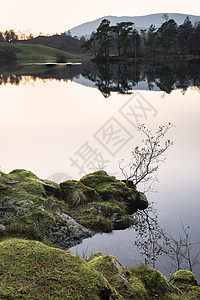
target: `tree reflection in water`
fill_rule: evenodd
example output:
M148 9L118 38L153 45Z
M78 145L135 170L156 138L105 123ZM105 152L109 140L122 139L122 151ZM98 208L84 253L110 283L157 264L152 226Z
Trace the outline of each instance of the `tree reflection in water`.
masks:
M181 226L181 230L176 237L169 231L161 227L158 222L158 212L155 208L154 202L150 203L148 208L142 211L138 211L133 215L134 219L134 223L133 227L136 233L135 245L139 248L140 252L145 258L145 264L152 265L154 269L159 256L163 254L168 258L168 265L166 266L166 270L169 274L173 274L176 270L185 269L194 272L194 268L200 264L200 251L199 249L200 241L193 242L190 237L190 226L185 226L182 220L180 220Z
M146 84L146 89L153 90L157 89L165 92L169 94L175 89L181 89L185 92L189 86L196 86L200 89L200 63L194 62L180 62L163 63L157 64L141 64L137 63L100 65L97 66L88 72L87 71L83 73L83 76L95 83L96 87L100 90L105 97L109 97L112 92L117 92L121 94L126 94L132 93L134 89L136 89L138 84L142 82Z
M0 85L10 83L10 84L19 85L22 81L24 77L30 76L29 78L34 81L38 79L46 80L50 79L61 80L65 82L69 80L75 80L81 77L88 79L91 85L96 87L100 90L104 97L108 98L111 94L111 92L116 92L120 94L129 94L133 93L133 90L140 88L150 90L160 90L169 94L175 89L181 89L184 94L189 87L194 87L198 90L200 90L200 61L178 61L176 62L157 62L146 64L142 64L138 62L133 63L115 64L97 64L90 62L75 66L61 66L47 67L40 71L40 68L34 70L34 73L21 66L14 66L13 71L10 65L8 69L3 69L0 67L1 76L0 77Z

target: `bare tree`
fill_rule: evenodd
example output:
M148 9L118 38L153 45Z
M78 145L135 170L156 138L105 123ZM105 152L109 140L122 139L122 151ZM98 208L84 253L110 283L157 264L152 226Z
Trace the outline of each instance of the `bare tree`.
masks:
M119 163L119 167L125 178L126 178L127 182L131 180L136 187L140 183L147 183L150 189L152 184L157 178L155 175L159 167L160 163L164 162L166 159L165 151L174 143L168 139L164 141L163 145L161 145L163 139L169 130L171 128L175 126L170 123L168 125L160 126L156 133L154 134L143 125L139 126L139 130L145 135L145 139L142 140L144 146L140 148L140 147L136 146L132 152L131 157L130 163L124 165L124 159Z
M162 250L170 259L170 263L171 271L172 272L182 269L189 269L192 273L195 265L200 265L200 251L196 249L198 248L196 246L200 244L200 242L192 242L189 234L190 226L185 227L182 220L181 219L181 224L182 234L180 234L178 238L176 238L168 231L167 230L163 231L164 235L165 245Z
M159 255L163 254L163 241L167 239L163 231L160 227L158 223L158 216L157 211L154 206L153 202L149 204L147 209L138 211L133 215L134 223L133 227L136 232L136 236L135 245L140 249L140 253L145 257L145 264L151 265L155 268L156 261Z
M181 219L181 227L182 231L177 238L168 230L161 227L158 222L158 214L153 202L149 204L148 208L142 211L138 211L133 215L134 221L133 229L134 227L136 234L135 245L139 248L140 252L145 258L145 264L151 265L155 269L157 260L160 255L165 254L167 258L169 258L168 266L164 268L166 268L167 272L172 274L176 271L181 269L185 269L189 270L193 272L195 266L200 265L200 252L199 248L200 242L192 242L189 234L190 226L185 226Z
M169 19L169 17L167 13L165 13L162 15L162 19L165 21L163 22L167 22Z

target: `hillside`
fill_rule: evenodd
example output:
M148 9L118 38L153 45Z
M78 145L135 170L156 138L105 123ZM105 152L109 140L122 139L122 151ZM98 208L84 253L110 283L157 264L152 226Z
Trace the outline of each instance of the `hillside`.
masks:
M12 43L0 42L0 52L7 48L8 49L12 49L16 54L17 60L20 62L26 63L35 62L56 62L61 59L66 61L71 60L69 61L78 60L79 56L60 50L42 45L38 45L17 43Z
M93 254L90 259L85 260L66 251L50 247L36 241L31 241L19 239L9 239L0 242L0 299L68 299L97 300L154 299L199 299L200 293L200 288L194 274L189 271L178 271L171 277L169 282L158 270L143 266L127 269L120 264L115 257L98 252Z
M58 34L50 36L39 36L31 39L20 41L21 42L27 44L40 44L45 46L54 48L72 53L77 54L81 54L83 53L83 49L81 47L83 43L84 42L79 40L75 38L74 38L69 35L63 34L60 35Z
M147 28L152 24L156 26L157 28L161 26L163 22L163 21L162 17L163 13L159 13L155 14L152 14L144 16L123 16L119 17L115 16L104 16L98 19L88 22L82 24L77 26L70 29L72 36L79 36L77 37L86 36L90 36L91 33L96 30L99 25L103 19L108 19L111 23L112 26L115 25L120 22L134 22L137 29L143 29ZM187 14L169 13L168 14L169 19L173 19L178 23L176 24L181 25L184 21L188 15L190 19L193 24L198 21L200 21L200 16L196 16Z

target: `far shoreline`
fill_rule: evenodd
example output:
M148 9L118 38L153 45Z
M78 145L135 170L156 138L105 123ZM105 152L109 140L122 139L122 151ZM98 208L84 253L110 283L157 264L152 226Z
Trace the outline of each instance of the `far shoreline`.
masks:
M138 62L143 63L157 63L183 61L196 61L200 60L200 54L173 54L165 55L160 55L142 56L136 57L132 57L114 56L110 56L106 58L98 58L98 57L91 59L92 62L101 64L104 63L113 64L132 63Z

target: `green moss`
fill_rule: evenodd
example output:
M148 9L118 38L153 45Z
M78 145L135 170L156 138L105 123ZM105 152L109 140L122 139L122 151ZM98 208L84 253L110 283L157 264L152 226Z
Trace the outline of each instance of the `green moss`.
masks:
M200 287L198 286L189 286L186 284L182 285L181 284L180 292L176 294L168 294L167 298L165 299L170 300L195 300L200 299Z
M62 198L65 202L69 204L71 208L72 208L91 202L95 201L99 201L101 199L94 189L86 186L82 183L78 181L73 180L69 180L62 183L60 183L61 195Z
M11 176L7 176L10 178L16 180L23 181L28 179L26 178L38 179L38 177L30 171L27 171L23 169L16 169L12 171L8 174Z
M71 216L76 219L79 223L86 227L96 231L99 232L108 232L112 231L114 227L112 219L108 217L106 217L99 213L99 205L95 203L93 203L86 205L82 206L77 210L70 211Z
M0 184L6 188L0 191L0 209L3 213L1 223L6 226L6 230L2 235L9 237L20 237L42 241L48 244L52 244L50 237L51 228L57 223L56 211L61 210L67 211L68 207L64 202L52 196L48 196L44 186L48 185L52 185L56 192L59 187L58 185L48 181L48 183L41 180L34 174L32 172L19 169L17 169L6 175L0 177Z
M167 280L158 270L154 269L144 266L140 266L138 267L134 267L130 269L131 276L137 277L141 279L141 280L144 284L146 289L147 289L149 297L151 297L155 295L163 296L167 294L168 293L174 292L174 288L173 287Z
M93 253L89 260L85 260L66 251L50 247L36 241L24 240L15 238L3 240L0 244L0 299L82 299L95 300L102 299L107 300L140 299L193 300L200 299L200 286L191 286L191 280L189 280L189 284L181 283L181 291L171 285L161 273L154 269L143 266L141 267L134 267L129 270L121 265L116 258L110 255L103 255L101 252ZM195 276L189 275L191 278Z
M102 256L104 256L103 253L99 251L100 252L96 252L92 253L89 259L90 261L94 259L95 258Z
M125 183L119 181L112 176L107 175L106 171L98 171L83 177L80 181L71 180L64 182L59 185L51 181L39 179L36 175L29 171L18 169L6 174L0 175L0 208L3 212L2 225L9 225L7 232L7 236L13 236L14 232L18 236L32 238L42 235L43 237L42 241L48 239L48 232L52 232L52 226L57 229L57 225L61 223L55 218L56 214L60 219L62 213L69 215L82 225L97 232L109 232L115 229L124 229L131 226L133 222L131 215L132 211L129 206L133 207L133 211L138 210L134 205L135 202L133 194L137 195L137 193L125 185ZM21 224L16 227L16 231L10 223L13 219L14 224L20 220ZM35 223L39 227L35 231ZM40 214L40 218L35 217ZM32 229L33 235L30 235Z
M93 202L86 205L83 205L77 210L70 211L71 216L77 220L81 224L86 227L96 231L105 232L109 232L115 229L121 229L126 228L132 225L133 221L132 217L129 215L127 215L126 209L126 205L123 203L118 201L104 202Z
M198 282L195 276L191 271L185 270L180 270L178 271L170 277L170 282L175 285L179 287L180 286L181 288L181 285L185 284L193 286L198 286Z
M98 171L91 173L83 177L82 177L80 181L85 185L90 187L96 190L104 199L105 200L112 198L114 199L119 198L123 198L130 194L131 194L132 191L127 187L125 183L115 180L117 179L113 176L109 176L105 171Z
M0 243L0 269L1 273L0 290L0 298L17 299L88 299L94 300L97 299L108 299L112 296L112 299L119 299L116 293L111 287L106 279L101 274L96 271L91 269L84 260L65 251L45 246L39 242L15 239L10 239Z
M56 213L56 211L60 211L59 210L68 212L69 211L69 207L64 201L60 200L53 196L47 196L49 197L45 198L43 204L46 210L51 211L51 212Z
M195 299L200 299L200 287L198 286L192 286L188 287L188 286L184 288L183 297L185 297L186 299L197 300Z
M105 278L107 279L111 286L113 286L123 298L128 299L146 299L146 297L147 293L143 284L139 279L135 277L130 278L130 274L128 270L121 265L116 259L116 258L110 255L103 255L100 253L95 254L93 256L92 254L89 264L91 266L92 270L93 268L102 273Z
M144 285L141 280L136 277L133 276L129 278L129 281L131 285L129 289L128 294L131 297L129 298L138 299L147 299L147 294L148 294L146 289Z
M17 219L7 220L3 223L6 227L6 233L5 231L6 237L16 237L29 239L33 240L44 241L44 239L42 233L42 232L38 227L30 218L28 219L18 217Z

